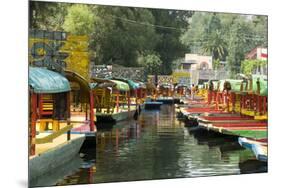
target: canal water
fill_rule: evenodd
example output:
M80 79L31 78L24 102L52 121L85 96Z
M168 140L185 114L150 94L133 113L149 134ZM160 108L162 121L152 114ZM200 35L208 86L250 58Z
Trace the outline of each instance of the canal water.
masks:
M236 138L222 135L192 127L185 126L183 121L178 120L173 106L163 105L160 111L142 111L138 121L123 121L106 130L99 130L97 133L97 146L95 151L89 150L77 157L76 162L79 167L74 167L66 174L50 184L55 185L65 185L127 181L177 178L213 176L267 172L267 164L256 160L252 152L241 147L238 143ZM48 181L43 184L48 185Z

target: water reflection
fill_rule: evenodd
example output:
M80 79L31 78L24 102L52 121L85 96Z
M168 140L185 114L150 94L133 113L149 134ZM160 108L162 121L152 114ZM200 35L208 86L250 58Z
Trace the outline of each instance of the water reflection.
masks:
M185 127L183 122L179 121L176 117L173 106L162 105L161 111L143 111L138 121L124 121L117 124L111 129L107 130L99 130L97 136L96 159L89 160L84 157L84 163L92 161L88 168L80 168L79 172L75 173L59 182L58 185L86 183L116 182L123 181L144 180L170 178L197 177L216 175L222 175L248 173L263 172L267 172L267 164L263 163L257 161L251 151L246 150L239 146L236 138L229 136L222 136L218 134L194 128L189 128Z

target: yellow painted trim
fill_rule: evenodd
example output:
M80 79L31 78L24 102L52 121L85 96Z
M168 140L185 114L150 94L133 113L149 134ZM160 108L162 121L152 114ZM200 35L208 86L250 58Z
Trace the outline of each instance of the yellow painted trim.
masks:
M254 116L254 119L257 120L267 120L268 119L267 115L261 115L259 116Z
M70 131L73 127L73 125L67 125L67 126L45 137L41 138L39 138L35 139L35 144L42 144L52 142L54 139L68 131Z

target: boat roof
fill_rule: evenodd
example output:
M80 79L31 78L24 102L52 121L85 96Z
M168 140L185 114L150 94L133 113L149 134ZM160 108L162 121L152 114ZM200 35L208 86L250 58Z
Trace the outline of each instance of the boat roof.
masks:
M29 77L28 75L29 86L32 88L35 93L57 93L66 92L71 90L69 81L62 75L56 72L49 70L45 68L33 67L29 67Z
M115 88L121 91L129 91L130 89L129 85L125 82L118 80L110 80L116 84Z

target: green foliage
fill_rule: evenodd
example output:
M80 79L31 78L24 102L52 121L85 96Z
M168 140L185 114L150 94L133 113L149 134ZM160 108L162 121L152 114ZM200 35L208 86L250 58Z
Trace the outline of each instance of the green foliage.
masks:
M245 54L254 48L261 45L263 46L267 46L267 16L248 16L235 14L213 13L207 13L197 12L192 16L189 29L181 36L182 43L190 47L193 53L211 55L214 60L226 60L229 68L232 75L234 75L240 71L241 63L244 59Z
M154 9L153 8L152 13L154 16L156 25L165 26L169 27L170 29L163 27L156 27L156 32L159 38L156 44L155 50L160 56L163 62L163 66L161 68L161 74L172 74L172 61L181 57L185 57L185 53L189 52L189 47L181 43L180 39L179 39L181 35L185 32L189 24L188 19L192 16L193 12L189 11L168 10Z
M248 75L252 74L254 70L258 68L259 67L265 66L267 62L263 60L244 60L243 62L242 60L241 66L241 70L243 74Z
M184 62L185 59L183 58L179 58L172 61L172 68L173 70L178 69L180 69L180 66L182 62Z
M212 66L213 64L213 69L218 69L220 65L220 60L219 59L215 59L214 61L213 59L213 63Z
M154 27L146 26L146 24L154 24L154 17L148 9L142 9L122 7L108 7L100 6L95 10L96 14L99 18L95 26L92 44L96 52L96 60L95 58L97 64L117 64L125 66L137 66L137 58L138 54L144 51L149 50L149 51L153 50L158 39L154 29Z
M53 30L62 30L62 26L64 22L64 18L66 14L69 4L63 3L49 3L45 2L29 1L30 5L29 14L29 27L33 29L37 29L48 30L52 31Z
M63 25L63 29L66 31L76 35L90 35L93 29L94 21L94 15L89 7L90 6L79 4L75 5L73 5L67 9L67 14L65 18L65 21Z
M162 66L162 62L159 55L152 52L150 52L143 55L140 55L138 58L138 62L141 66L145 67L146 73L152 75L156 74L160 74L160 67Z
M64 3L36 2L30 1L30 28L34 29L57 30L62 30L81 35L88 35L90 39L89 53L91 54L91 62L95 62L95 64L115 64L132 67L141 65L139 62L139 54L144 54L148 51L160 58L162 64L159 68L161 74L171 74L173 68L177 67L177 60L184 57L185 53L195 53L209 55L213 56L214 62L214 67L217 67L216 62L227 60L227 65L233 75L240 71L241 63L244 59L245 54L257 46L267 46L267 16L249 16L234 14L199 12L153 9L109 6L93 5L87 5Z

